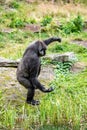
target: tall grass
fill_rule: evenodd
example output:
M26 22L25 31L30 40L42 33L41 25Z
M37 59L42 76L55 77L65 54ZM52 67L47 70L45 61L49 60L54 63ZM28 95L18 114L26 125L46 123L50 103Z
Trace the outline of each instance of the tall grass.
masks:
M1 110L0 115L0 128L2 129L6 128L10 130L18 128L20 129L22 128L26 130L32 130L36 129L38 130L41 126L43 129L46 125L48 129L50 126L55 126L55 129L59 127L62 128L64 128L68 130L72 128L74 130L82 130L87 128L87 86L87 70L77 74L73 74L67 71L63 71L63 67L61 71L61 66L55 70L56 77L55 77L54 81L51 82L50 86L54 86L55 89L54 92L42 96L42 94L38 96L41 100L41 102L40 106L35 106L35 107L25 104L24 98L23 98L21 94L20 99L18 98L14 101L6 99L5 95L6 91L4 92L1 91L0 94L0 106ZM14 92L19 94L18 90ZM22 102L20 101L21 99L22 101Z

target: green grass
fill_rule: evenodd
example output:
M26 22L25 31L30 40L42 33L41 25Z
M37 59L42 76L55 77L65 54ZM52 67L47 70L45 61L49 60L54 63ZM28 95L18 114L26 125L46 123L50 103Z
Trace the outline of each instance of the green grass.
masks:
M41 98L41 105L37 107L38 106L34 107L30 106L24 103L25 101L23 100L25 100L22 96L22 95L18 90L14 90L14 91L17 95L20 98L18 98L13 101L14 100L9 100L3 95L7 95L5 94L8 93L8 90L2 91L0 93L0 102L1 102L0 106L1 110L0 115L0 126L2 129L5 128L11 129L16 128L25 128L25 130L30 130L34 129L45 128L50 129L50 125L54 126L51 130L59 128L57 129L61 130L62 129L69 130L69 128L72 128L74 130L78 130L83 127L84 130L86 130L87 126L87 86L86 88L87 82L87 70L77 74L73 74L66 71L67 72L60 71L60 69L56 69L55 72L56 73L55 78L50 85L50 86L54 86L55 90L52 93L45 95L40 94L38 98Z
M4 84L8 83L10 81L9 76L5 74L0 74L1 77L5 76L5 83L2 78L1 84L0 97L0 129L5 130L13 130L17 129L30 130L81 130L87 130L87 67L85 70L78 73L70 73L67 69L71 63L69 64L64 63L65 65L58 63L54 64L55 68L55 78L48 86L52 86L55 88L54 92L48 94L36 93L36 98L41 100L40 106L36 106L34 107L29 105L25 103L25 97L19 89L15 88L8 89L4 88ZM83 5L79 6L71 5L62 5L62 8L59 6L48 3L40 3L28 4L24 1L20 1L13 0L8 3L4 6L0 6L0 56L11 59L17 59L21 58L26 47L33 41L40 39L45 39L52 36L58 36L62 37L62 43L56 43L58 42L53 43L48 47L47 54L71 52L72 50L76 55L79 62L84 62L87 66L87 48L73 44L71 44L71 41L77 39L87 40L87 32L84 32L83 28L83 23L81 19L77 20L77 24L80 20L81 24L81 30L77 30L76 25L74 32L72 25L72 18L75 23L75 18L78 18L79 13L84 20L87 20L87 15L86 11L87 11ZM37 33L33 33L29 31L25 31L24 26L28 23L38 23L43 26L42 32ZM64 24L62 31L59 25L56 24L58 21ZM10 98L8 97L13 94L17 94L15 98ZM12 29L8 33L3 31L5 29ZM52 63L49 61L42 61L43 64ZM67 35L66 30L69 29L69 33ZM27 92L23 91L25 94Z

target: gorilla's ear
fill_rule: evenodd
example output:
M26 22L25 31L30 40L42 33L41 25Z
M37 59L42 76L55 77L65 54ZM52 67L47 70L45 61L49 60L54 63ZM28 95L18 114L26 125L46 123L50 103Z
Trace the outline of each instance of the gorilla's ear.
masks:
M45 52L47 48L46 47L46 46L44 42L39 42L39 46L38 50L39 56L43 56L47 53Z

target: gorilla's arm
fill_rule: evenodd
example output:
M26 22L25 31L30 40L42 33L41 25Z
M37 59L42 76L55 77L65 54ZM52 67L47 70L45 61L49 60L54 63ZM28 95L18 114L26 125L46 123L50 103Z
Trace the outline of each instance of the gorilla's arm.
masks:
M42 41L47 45L48 45L52 42L56 41L61 42L61 38L56 37L52 37L50 38Z

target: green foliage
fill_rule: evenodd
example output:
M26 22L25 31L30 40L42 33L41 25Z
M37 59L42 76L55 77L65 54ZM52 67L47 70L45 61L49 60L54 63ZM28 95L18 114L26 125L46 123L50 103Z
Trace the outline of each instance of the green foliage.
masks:
M52 54L53 51L53 53L66 52L74 52L78 54L80 54L84 53L84 55L87 51L87 48L80 46L76 44L70 44L69 42L65 41L66 42L62 42L62 44L55 43L54 45L50 46L49 45L48 52L49 50Z
M63 26L60 27L61 31L62 29L65 34L75 33L73 32L78 32L82 31L84 23L83 25L83 21L82 18L79 14L76 18L72 19L68 22L67 23L63 23Z
M41 21L41 24L42 26L46 26L51 23L52 19L52 16L48 15L46 15L46 17L45 15Z
M0 24L5 23L5 20L1 18L0 19Z
M70 130L68 128L64 126L62 128L60 125L60 127L49 125L45 125L47 126L43 126L35 130Z
M31 17L27 19L26 22L27 23L31 23L32 24L37 23L36 19Z
M6 45L5 44L3 41L4 39L4 35L1 31L0 34L0 48L2 48Z
M59 73L65 73L69 72L72 66L73 62L72 61L68 61L63 63L59 62L57 63L56 68Z
M80 3L87 4L87 1L85 0L77 0L73 1L76 3Z
M6 12L4 15L5 18L13 20L17 17L17 13L15 12Z
M16 28L24 27L25 25L25 24L24 20L23 20L19 18L16 18L12 20L9 26L9 27L13 28L17 27Z
M20 5L18 2L14 1L13 1L9 3L9 7L13 8L18 9Z

